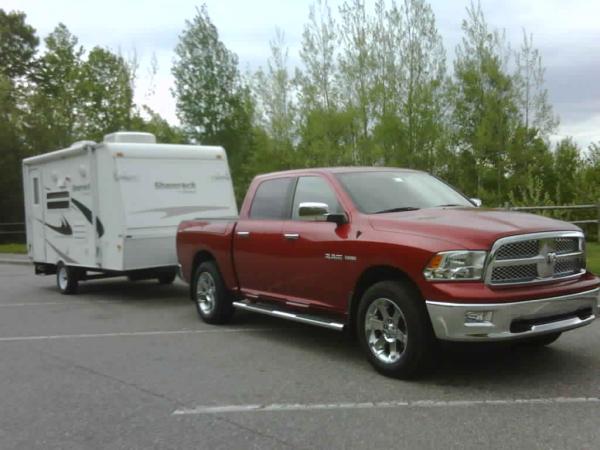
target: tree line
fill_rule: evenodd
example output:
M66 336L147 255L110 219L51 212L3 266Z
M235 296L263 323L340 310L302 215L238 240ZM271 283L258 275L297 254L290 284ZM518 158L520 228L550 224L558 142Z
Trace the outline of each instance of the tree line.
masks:
M133 102L137 64L106 48L84 49L62 23L44 39L44 50L40 50L39 38L22 13L0 11L0 145L1 193L0 222L22 219L20 160L24 157L64 147L83 139L101 140L104 134L124 129L154 132L159 142L218 144L226 148L239 200L253 175L288 168L341 165L384 165L424 169L450 182L468 195L481 198L488 206L547 204L596 203L600 192L600 142L581 150L570 137L552 145L549 139L559 122L548 99L542 58L530 35L524 31L522 42L510 44L501 31L490 27L479 4L468 4L461 26L462 38L450 63L430 5L424 0L378 0L368 6L364 0L348 0L334 11L325 0L317 0L310 8L303 30L298 67L291 69L284 33L278 29L270 43L270 56L264 66L255 71L241 71L238 56L224 45L205 5L199 8L181 31L171 70L175 81L173 90L180 125L171 125L157 112Z

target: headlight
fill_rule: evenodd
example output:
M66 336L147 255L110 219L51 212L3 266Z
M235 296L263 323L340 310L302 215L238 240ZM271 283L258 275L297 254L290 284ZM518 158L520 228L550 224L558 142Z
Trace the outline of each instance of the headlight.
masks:
M426 267L423 272L425 278L430 281L441 280L479 280L482 278L487 252L483 251L449 251L439 253L432 258Z

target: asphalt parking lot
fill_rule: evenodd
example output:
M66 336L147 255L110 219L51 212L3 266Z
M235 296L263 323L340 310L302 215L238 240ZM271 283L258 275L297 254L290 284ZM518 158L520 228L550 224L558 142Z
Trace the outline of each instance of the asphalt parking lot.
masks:
M373 371L353 342L340 333L239 312L231 325L219 328L201 323L187 297L187 287L179 281L174 286L160 286L152 281L132 283L119 279L83 283L78 296L60 296L51 277L35 277L30 266L0 265L0 449L192 449L351 448L355 449L478 448L600 448L600 322L566 334L556 343L545 349L452 346L445 349L438 368L423 380L410 382L387 379Z

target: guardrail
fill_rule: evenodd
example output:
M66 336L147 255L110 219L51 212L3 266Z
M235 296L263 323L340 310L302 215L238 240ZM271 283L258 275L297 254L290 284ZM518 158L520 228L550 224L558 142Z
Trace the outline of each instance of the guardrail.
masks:
M597 238L600 242L600 203L596 204L570 205L555 206L555 205L510 207L509 205L505 205L505 209L517 211L523 211L566 210L595 210L595 219L586 219L570 221L569 222L577 225L584 224L596 224L597 228Z
M569 222L577 225L584 224L596 224L598 233L597 236L600 242L600 203L596 204L572 205L554 205L532 206L512 206L505 204L504 209L516 211L542 211L546 210L550 211L555 210L595 210L595 219L586 219L570 221ZM9 235L18 236L25 236L25 223L21 222L14 222L10 223L0 223L0 237Z
M25 236L26 232L25 231L25 223L21 222L8 222L6 223L0 223L0 238L7 236Z

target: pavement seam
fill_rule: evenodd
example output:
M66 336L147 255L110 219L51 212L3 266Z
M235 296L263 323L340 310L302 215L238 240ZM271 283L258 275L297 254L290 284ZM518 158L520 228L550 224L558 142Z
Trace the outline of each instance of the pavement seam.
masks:
M134 389L145 394L168 402L177 405L177 407L182 407L184 403L161 393L155 392L147 388L138 385L134 383L123 380L119 378L75 362L67 358L62 357L50 352L37 349L38 353L44 354L53 358L64 365L72 368L116 382L120 384Z
M290 443L277 437L239 423L231 419L218 415L220 416L216 416L218 419L232 425L261 437L273 440L288 447L295 449L302 449L308 447L300 447L296 445Z

